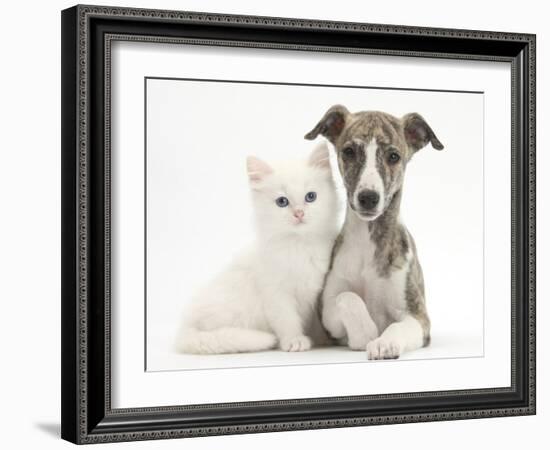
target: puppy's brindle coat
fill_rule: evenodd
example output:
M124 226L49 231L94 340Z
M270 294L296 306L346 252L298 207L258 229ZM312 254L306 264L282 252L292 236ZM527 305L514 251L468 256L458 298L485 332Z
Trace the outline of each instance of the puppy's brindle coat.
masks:
M414 153L429 143L436 149L441 150L443 146L425 120L417 113L408 114L400 119L383 112L373 111L350 113L344 106L336 105L329 109L317 125L304 137L312 141L320 134L328 139L336 149L339 169L346 187L348 203L345 222L333 249L332 260L322 296L322 320L325 327L333 337L355 350L367 350L368 359L397 358L404 352L428 345L430 338L430 322L425 305L423 276L413 239L399 218L399 212L405 168Z

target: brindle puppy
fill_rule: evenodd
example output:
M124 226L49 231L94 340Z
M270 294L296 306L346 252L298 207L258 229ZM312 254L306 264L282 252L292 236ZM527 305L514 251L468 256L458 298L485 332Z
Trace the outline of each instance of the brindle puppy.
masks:
M425 120L417 113L407 114L401 119L383 112L372 111L351 113L343 106L337 105L329 109L313 130L306 134L305 139L313 140L320 134L329 140L336 149L339 168L346 188L348 204L345 223L333 249L332 260L322 297L322 322L331 335L354 350L367 350L368 359L397 358L404 352L428 345L430 340L430 322L425 305L423 276L413 239L399 218L399 212L404 173L408 162L416 151L430 143L435 149L442 150L443 146Z

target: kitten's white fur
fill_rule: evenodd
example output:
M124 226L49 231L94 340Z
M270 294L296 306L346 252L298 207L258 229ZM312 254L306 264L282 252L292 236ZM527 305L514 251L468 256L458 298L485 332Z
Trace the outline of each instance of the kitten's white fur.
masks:
M180 352L199 354L215 354L260 351L278 347L286 351L301 351L310 349L312 345L325 343L326 336L317 314L317 303L329 265L332 247L338 232L337 216L338 202L330 166L328 148L324 144L317 147L306 161L292 161L272 166L255 157L248 157L247 165L256 222L257 239L253 247L235 259L229 267L210 282L193 300L191 308L187 313L177 341L177 347ZM274 201L282 195L290 200L288 207L279 207ZM304 201L307 192L316 192L318 198L312 203Z

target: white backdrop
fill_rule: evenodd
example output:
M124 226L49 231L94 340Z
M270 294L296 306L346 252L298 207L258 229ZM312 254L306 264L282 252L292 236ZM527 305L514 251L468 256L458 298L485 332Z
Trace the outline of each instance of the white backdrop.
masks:
M304 158L316 144L302 138L333 104L343 104L351 111L382 110L399 117L414 111L422 114L445 145L445 150L438 152L429 146L416 154L408 166L401 215L415 238L426 281L427 299L432 325L432 342L429 348L403 355L406 359L483 356L483 93L469 93L234 83L182 80L148 79L147 87L147 370L188 369L307 363L365 361L365 352L352 352L344 346L328 352L246 354L215 357L182 355L173 350L175 335L197 289L225 267L239 251L253 240L250 196L245 167L246 154L254 154L269 162L284 158ZM346 201L340 174L335 170L342 206ZM141 152L133 152L136 158L142 158ZM382 66L384 58L374 58Z
M0 391L3 401L0 416L4 425L0 441L5 448L71 449L75 446L59 439L60 349L60 181L60 110L60 21L59 10L72 5L72 1L57 0L49 2L29 1L24 4L7 3L3 10L6 21L0 32L4 65L0 77L4 89L2 104L2 160L0 178L4 215L0 225L2 282L0 296L6 305L0 319L2 366ZM535 0L487 2L468 0L446 4L443 15L441 2L422 0L414 2L395 0L390 8L384 3L371 3L367 6L353 1L302 3L291 0L268 1L234 0L230 4L222 0L111 0L103 4L326 19L538 33L538 82L537 91L539 127L537 135L539 150L550 147L550 136L544 124L550 119L550 88L543 81L550 76L550 60L544 56L548 52L550 37L544 4ZM309 431L165 441L113 444L120 449L160 449L167 448L206 449L223 447L227 449L270 449L311 447L329 449L342 446L387 448L389 442L392 447L440 449L442 441L449 450L488 446L501 449L538 448L544 440L549 419L550 391L544 379L548 377L549 352L542 350L538 356L538 416L523 417ZM539 276L538 297L543 300L550 296L550 283L544 275L550 271L550 239L544 231L550 227L550 205L545 196L550 189L550 177L542 176L550 163L548 152L538 152L538 267ZM537 332L540 349L550 340L550 332L543 322L550 312L547 301L540 301L538 306L539 326ZM20 33L22 17L32 33Z
M509 103L510 79L509 64L386 57L377 57L281 51L267 52L260 49L227 49L173 45L146 44L122 42L112 47L112 181L112 336L112 403L114 407L134 407L155 405L242 401L329 396L335 395L334 379L346 379L345 385L337 388L340 395L349 395L506 386L510 384L510 238L510 197L501 194L510 191L510 164ZM198 357L203 367L241 366L240 370L168 370L144 372L144 283L144 164L143 151L144 119L144 76L166 77L175 75L198 78L266 80L275 78L283 82L347 85L376 85L392 87L470 90L484 91L484 135L485 158L496 163L484 166L485 204L485 257L485 329L483 357L457 357L475 354L470 350L461 355L456 349L451 358L441 358L452 344L463 346L460 333L477 321L463 317L464 324L452 323L459 335L434 335L434 341L441 345L439 357L422 359L421 352L438 351L437 345L419 350L408 360L366 362L364 353L339 352L346 364L303 365L295 364L279 368L281 361L272 362L274 353L213 357L194 356L194 361L171 360L168 367L198 366ZM278 353L278 357L295 363L306 358L318 358L319 350L300 354ZM435 301L445 298L462 283L452 277ZM455 125L446 127L455 131L455 144L461 143L462 119ZM159 338L162 352L151 352L164 358L169 330ZM407 377L396 377L395 365L407 367ZM173 125L169 129L178 128L178 115L164 119ZM263 367L257 368L259 355L268 355ZM437 263L437 273L441 272L441 263L450 257L445 253ZM441 115L436 114L431 124L438 130ZM307 145L300 128L289 136L298 134L303 145ZM427 188L424 196L433 195L430 183L421 184ZM419 216L423 230L429 211ZM288 145L284 140L274 146L273 152ZM468 186L469 178L466 174L460 185ZM433 153L428 151L418 153L428 159ZM455 303L460 306L466 299L457 298ZM256 383L259 375L266 381L262 384ZM337 355L324 355L333 361ZM195 152L196 162L200 160L199 152ZM479 121L469 128L478 129ZM432 181L434 173L425 176ZM245 132L240 140L247 141ZM474 145L467 140L463 145ZM192 390L180 386L193 386ZM240 146L235 152L242 153Z

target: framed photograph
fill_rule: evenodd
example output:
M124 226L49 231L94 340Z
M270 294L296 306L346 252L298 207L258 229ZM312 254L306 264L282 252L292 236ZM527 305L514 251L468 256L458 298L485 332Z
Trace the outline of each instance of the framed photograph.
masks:
M62 11L62 437L76 444L535 414L535 35L523 34L90 6L77 6Z

